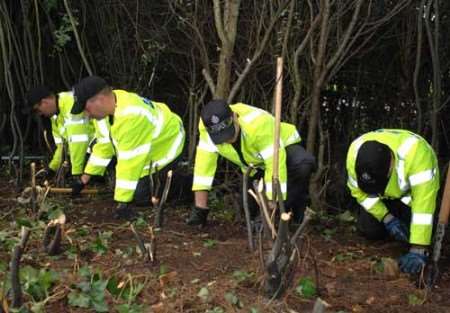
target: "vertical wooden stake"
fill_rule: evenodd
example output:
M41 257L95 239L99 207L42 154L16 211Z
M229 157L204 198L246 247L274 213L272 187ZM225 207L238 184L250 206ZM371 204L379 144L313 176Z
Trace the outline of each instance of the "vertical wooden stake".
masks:
M32 190L31 199L32 211L35 212L37 211L36 204L37 197L36 182L36 171L35 164L33 161L30 166L31 168L31 184Z
M275 96L274 110L275 120L274 135L273 150L273 165L272 188L272 199L274 202L274 207L276 207L276 201L277 197L282 197L282 195L278 195L279 173L279 157L280 135L281 107L282 103L282 90L283 68L283 58L278 56L277 61L276 79Z

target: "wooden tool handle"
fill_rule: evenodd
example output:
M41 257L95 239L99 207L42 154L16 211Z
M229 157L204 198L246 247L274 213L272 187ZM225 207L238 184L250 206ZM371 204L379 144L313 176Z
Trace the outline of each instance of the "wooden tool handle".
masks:
M72 189L70 188L52 188L54 187L50 188L49 192L56 193L71 193L72 191ZM96 189L83 189L81 192L81 194L94 194L98 193L98 190Z
M445 226L448 222L450 211L450 164L447 171L446 181L445 184L444 191L441 203L441 205L439 213L439 223L441 224L445 224Z

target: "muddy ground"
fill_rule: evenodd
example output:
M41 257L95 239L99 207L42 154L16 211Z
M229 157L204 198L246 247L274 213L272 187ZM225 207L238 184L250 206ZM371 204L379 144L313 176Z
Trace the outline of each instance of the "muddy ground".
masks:
M354 224L347 215L344 221L336 216L318 215L302 239L301 257L296 266L291 286L280 300L270 300L265 297L262 286L264 275L260 265L259 254L248 250L245 224L233 220L233 209L213 210L208 226L202 229L185 226L184 220L189 212L188 206L167 204L164 228L156 232L156 261L145 263L138 251L136 242L127 222L120 223L112 218L114 204L109 195L86 196L73 200L68 196L49 195L45 203L52 213L63 210L67 218L61 254L50 256L43 251L41 241L47 215L43 215L38 223L35 215L25 206L18 205L15 199L18 195L7 178L2 178L0 185L0 263L2 270L0 277L7 291L8 266L10 251L19 233L19 225L30 224L33 231L20 265L57 273L57 277L45 287L41 295L30 287L33 282L25 281L24 307L31 308L36 312L171 312L311 312L317 296L330 304L325 312L411 312L450 312L449 245L445 244L441 265L442 277L432 291L416 288L416 280L404 274L390 273L380 265L383 257L396 258L408 248L396 242L369 242L356 233ZM152 225L154 216L151 208L140 208L141 217L135 228L149 242L148 225ZM305 292L305 281L312 282L312 288ZM131 286L135 292L129 292ZM102 295L95 294L99 290Z

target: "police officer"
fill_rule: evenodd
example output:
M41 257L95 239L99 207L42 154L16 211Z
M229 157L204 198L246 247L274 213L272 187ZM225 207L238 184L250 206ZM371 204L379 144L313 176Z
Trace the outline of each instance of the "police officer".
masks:
M399 241L409 242L410 246L409 252L399 258L399 265L401 270L408 273L416 273L420 271L427 261L429 244L431 240L437 193L439 188L439 171L436 157L432 148L421 136L405 130L381 129L361 135L352 143L348 151L347 158L348 185L352 195L361 206L358 222L358 228L368 239L381 239L389 235Z
M83 172L87 150L90 142L93 138L94 134L94 126L84 114L70 114L74 103L73 92L64 92L56 93L50 90L47 86L42 85L31 88L27 94L28 106L24 113L35 112L39 115L50 118L53 138L56 146L56 149L50 162L47 169L47 178L52 177L62 163L63 157L63 143L67 143L71 166L71 172L74 176L79 175Z
M71 113L76 114L84 111L87 116L98 121L107 120L106 128L97 130L102 133L104 138L110 138L110 144L114 149L102 149L102 153L99 157L94 145L94 151L85 168L89 171L106 166L111 157L115 154L117 158L116 171L116 181L114 198L118 203L115 217L129 219L134 217L134 213L129 205L134 198L136 190L140 187L148 187L148 176L167 167L181 154L185 139L185 133L180 117L171 111L166 104L150 100L128 91L111 88L104 79L97 76L89 76L80 81L74 88L75 104ZM87 185L91 171L81 177L82 186ZM150 193L146 198L150 201ZM97 123L98 128L102 127ZM108 144L105 140L104 144Z
M238 103L230 105L224 100L212 100L203 107L199 124L199 141L196 151L193 185L193 190L195 194L195 204L187 221L188 225L205 225L209 211L208 206L208 192L212 187L219 155L237 165L244 172L250 164L263 172L267 198L272 200L273 149L275 120L271 114L261 109L242 103ZM315 168L315 158L299 144L301 139L295 126L287 123L281 123L280 130L279 169L279 179L283 197L286 201L286 208L292 210L294 217L297 221L301 220L303 213L308 201L308 185L311 174Z

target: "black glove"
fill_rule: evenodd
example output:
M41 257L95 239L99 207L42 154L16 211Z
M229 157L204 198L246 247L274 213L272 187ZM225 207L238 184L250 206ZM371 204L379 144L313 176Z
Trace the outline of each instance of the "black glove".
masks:
M129 203L119 202L117 205L116 210L114 214L114 218L116 219L133 220L135 217L135 211L130 208Z
M57 173L53 170L47 167L43 170L42 174L38 175L44 178L44 180L46 180L48 181L54 178L56 174Z
M79 177L74 177L74 178L71 185L72 191L72 196L76 196L80 195L81 191L84 189L85 185L81 180L81 178Z
M202 208L195 206L194 206L191 212L189 217L186 221L187 224L193 226L198 225L205 226L207 221L207 217L209 213L210 210L207 208Z

